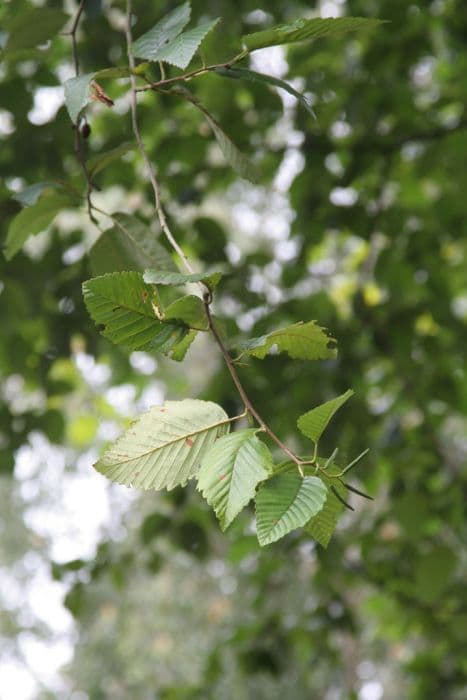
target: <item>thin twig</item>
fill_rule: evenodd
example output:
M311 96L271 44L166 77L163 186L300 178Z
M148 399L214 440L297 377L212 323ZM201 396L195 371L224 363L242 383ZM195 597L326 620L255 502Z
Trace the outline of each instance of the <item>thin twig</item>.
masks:
M133 73L135 65L132 49L131 14L131 1L127 0L127 15L125 29L129 65L131 70L130 79L131 88L130 95L130 100L133 131L148 172L154 194L156 212L162 229L169 242L181 259L185 267L190 273L195 273L187 257L173 236L168 225L161 201L160 187L155 170L146 150L139 127L137 116L137 112L136 79Z
M86 183L86 195L88 214L91 221L97 225L97 221L93 215L92 211L93 207L92 203L91 194L94 187L92 181L91 176L87 167L86 162L83 143L83 138L80 131L79 116L77 122L73 123L74 135L74 150ZM79 59L76 36L80 20L85 6L86 0L80 0L80 2L70 30L67 34L71 37L72 45L72 52L75 71L75 77L79 76L80 70Z
M210 72L214 72L218 70L228 70L233 65L245 57L246 53L242 52L229 61L208 66L204 66L181 75L166 79L165 77L158 81L148 83L136 89L136 92L142 92L150 90L156 90L179 82L183 82L193 78Z

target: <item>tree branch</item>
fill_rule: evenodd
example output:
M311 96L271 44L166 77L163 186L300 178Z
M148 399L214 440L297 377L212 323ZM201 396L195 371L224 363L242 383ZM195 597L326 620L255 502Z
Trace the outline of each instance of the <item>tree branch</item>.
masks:
M137 96L136 79L134 73L135 64L132 52L132 39L131 24L132 4L131 0L127 0L125 34L126 38L128 59L131 72L130 78L131 84L131 112L133 129L138 146L147 168L154 193L156 211L161 227L171 246L181 258L187 270L193 273L191 264L175 239L169 228L161 202L160 187L153 165L148 156L141 134L137 118ZM299 472L303 476L302 462L280 439L267 424L254 407L245 390L238 375L232 359L222 339L217 330L211 314L210 306L212 302L212 296L209 289L203 295L205 311L208 322L209 329L221 352L235 386L247 411L252 415L262 429L297 466ZM159 85L164 82L159 80Z

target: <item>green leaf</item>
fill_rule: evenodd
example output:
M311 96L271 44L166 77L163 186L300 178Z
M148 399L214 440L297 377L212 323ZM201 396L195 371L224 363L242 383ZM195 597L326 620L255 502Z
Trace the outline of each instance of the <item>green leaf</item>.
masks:
M207 501L213 508L221 524L224 531L254 496L258 483L268 479L272 471L272 457L266 445L257 438L255 429L247 429L225 436L219 439L204 457L202 461L198 477L198 488L203 494Z
M180 484L184 484L197 473L201 461L216 439L229 430L229 419L223 409L215 403L198 400L187 399L182 401L168 401L162 406L154 407L140 417L104 454L95 466L98 471L114 482L144 489L171 489Z
M35 204L41 196L44 191L51 189L58 189L62 187L58 182L44 182L36 183L25 188L20 192L15 194L12 198L20 203L24 206L30 206Z
M184 274L184 273L160 270L154 270L150 269L144 271L144 280L146 283L166 285L181 285L188 283L202 282L206 284L212 289L216 287L222 277L222 273L218 271L206 271L202 273Z
M117 272L88 280L83 283L84 300L89 313L103 335L113 342L133 350L152 350L160 352L167 352L183 339L188 332L188 327L179 321L167 322L160 321L156 316L159 304L155 288L145 284L140 274L136 272Z
M335 347L335 340L326 334L325 329L317 325L315 321L305 323L301 322L272 332L266 335L257 338L253 338L238 345L242 355L248 354L260 359L264 359L268 352L273 346L277 346L278 352L287 352L293 359L307 359L311 360L335 358L337 354Z
M194 330L190 330L188 334L167 353L166 353L172 360L180 362L185 358L187 352L194 340L198 332Z
M8 33L8 38L5 47L5 52L10 52L34 47L47 41L54 38L69 18L69 16L60 10L56 9L40 7L42 8L32 8L28 10L23 9L7 22L3 22L3 27Z
M257 168L244 153L242 153L225 132L217 121L201 104L197 102L192 102L204 115L212 130L220 148L225 158L235 172L242 177L254 183L259 182L260 176Z
M196 27L181 34L165 45L155 53L152 53L151 61L164 61L183 69L187 67L191 61L195 53L205 37L216 25L219 21L219 17L215 20L201 23Z
M354 393L351 389L343 394L318 406L299 417L297 424L298 428L305 436L310 438L313 442L317 443L332 418L337 411Z
M205 107L201 104L197 98L193 95L184 87L172 88L170 92L179 96L189 101L202 113L212 129L219 146L224 156L233 169L242 177L255 183L259 181L259 172L255 165L240 151L223 130L221 126Z
M122 156L135 149L135 144L129 142L127 143L123 143L118 146L117 147L103 153L100 153L94 156L87 161L87 168L90 176L94 176L103 169L116 160L120 159Z
M54 193L39 198L34 204L25 208L14 217L9 226L5 243L4 255L8 261L20 250L30 235L36 234L46 229L60 211L73 205L74 201L69 195Z
M347 494L344 486L336 479L332 479L321 472L320 477L328 488L327 493L326 500L322 509L308 521L304 528L306 532L322 546L327 548L340 516L344 510L344 506L330 489L331 484L334 487L341 497L345 500ZM339 473L339 469L334 466L329 466L326 471L331 475Z
M164 319L167 321L171 319L180 320L192 329L206 331L209 327L204 305L203 301L199 297L192 295L188 295L173 301L164 311Z
M129 77L132 73L131 69L127 66L115 66L110 68L101 69L97 71L93 74L94 78L98 78L119 79Z
M342 17L340 18L329 18L299 19L290 24L280 25L266 30L243 36L243 44L248 51L252 51L270 46L300 42L305 40L316 39L326 36L339 35L346 32L373 28L384 22L384 20L354 17Z
M110 272L129 270L143 271L149 264L166 270L177 269L170 255L157 239L157 235L147 226L134 216L122 213L117 213L112 215L115 226L104 232L90 250L91 271L95 275L100 275Z
M260 489L256 497L257 535L261 546L270 544L280 539L293 530L303 526L322 509L326 499L327 491L326 487L321 479L314 476L302 478L298 475L286 473L274 477L266 482Z
M253 82L257 82L277 87L284 90L296 98L303 107L314 117L316 117L311 105L306 96L296 90L287 82L273 76L242 68L231 68L227 69L218 69L214 72L221 76L233 79L243 79Z
M91 88L90 86L95 74L93 73L89 73L67 80L64 84L65 103L71 119L73 123L77 122L80 113L87 105L91 99Z
M133 45L133 52L134 56L151 60L157 60L157 54L164 46L180 34L189 21L191 13L190 2L185 3L166 15L151 29L136 40Z

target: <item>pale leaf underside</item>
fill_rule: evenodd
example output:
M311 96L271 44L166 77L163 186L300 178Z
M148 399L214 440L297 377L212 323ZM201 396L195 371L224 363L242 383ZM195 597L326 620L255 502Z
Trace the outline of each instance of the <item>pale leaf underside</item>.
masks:
M138 419L104 454L95 466L97 470L111 480L124 485L145 489L171 489L180 484L184 484L197 473L201 459L217 438L227 432L229 427L229 418L221 407L214 403L205 401L187 399L182 401L168 401L162 406L152 408Z

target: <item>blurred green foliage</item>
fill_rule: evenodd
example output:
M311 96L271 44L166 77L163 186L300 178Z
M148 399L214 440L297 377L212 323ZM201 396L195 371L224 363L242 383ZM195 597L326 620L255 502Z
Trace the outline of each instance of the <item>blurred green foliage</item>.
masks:
M371 452L356 473L363 487L377 498L373 505L357 501L357 513L347 514L327 550L313 547L306 535L293 535L259 553L247 513L222 537L199 494L179 492L141 497L130 506L125 538L104 532L94 559L49 563L54 577L70 587L65 603L78 622L75 655L66 672L70 686L91 698L187 700L210 698L367 698L362 689L370 681L379 683L384 699L467 698L467 603L465 595L467 378L465 372L467 303L465 218L467 16L463 0L349 0L333 4L347 14L391 20L375 31L297 45L286 51L285 77L311 96L318 119L261 83L230 81L216 74L203 77L191 87L242 150L261 162L263 177L257 188L239 182L212 150L212 137L197 110L168 96L143 95L139 111L145 142L158 169L177 238L193 259L231 268L218 293L217 309L232 336L246 330L254 336L301 319L315 318L339 340L339 358L319 363L293 362L281 354L242 368L242 376L257 407L284 439L296 434L296 418L307 410L352 388L355 394L323 437L325 452L337 444L346 461L369 445ZM52 443L81 449L91 444L102 420L126 421L97 390L91 390L76 367L76 355L85 352L110 368L113 386L132 383L141 397L150 379L133 368L130 354L99 337L84 307L80 284L92 274L86 254L97 236L85 216L68 213L11 261L0 260L2 321L0 470L3 484L1 527L15 533L3 545L6 564L40 545L20 516L25 505L15 490L14 455L39 430ZM60 36L39 48L25 48L4 57L1 82L0 217L3 228L20 209L13 193L37 182L80 179L69 118L63 105L49 120L30 116L40 90L42 103L52 99L47 91L71 75L69 38ZM222 16L222 26L208 37L205 60L225 60L239 51L239 36L319 10L314 3L238 0L193 1L194 18ZM220 403L231 416L241 410L236 392L213 350L202 347L182 371L168 360L160 363L155 373L171 398L184 398L189 387L200 397ZM86 73L126 62L121 29L123 2L90 2L78 36L81 69ZM152 223L151 193L134 151L95 174L103 196ZM101 80L119 108L92 107L88 158L132 140L124 82ZM135 1L136 33L142 35L171 4ZM14 637L24 626L14 609L0 616L1 638ZM16 0L0 6L0 26L32 7L28 0ZM289 189L276 175L284 159L298 167ZM250 208L250 218L242 230L238 213ZM49 7L70 11L70 4L56 0ZM291 230L274 225L285 215Z

